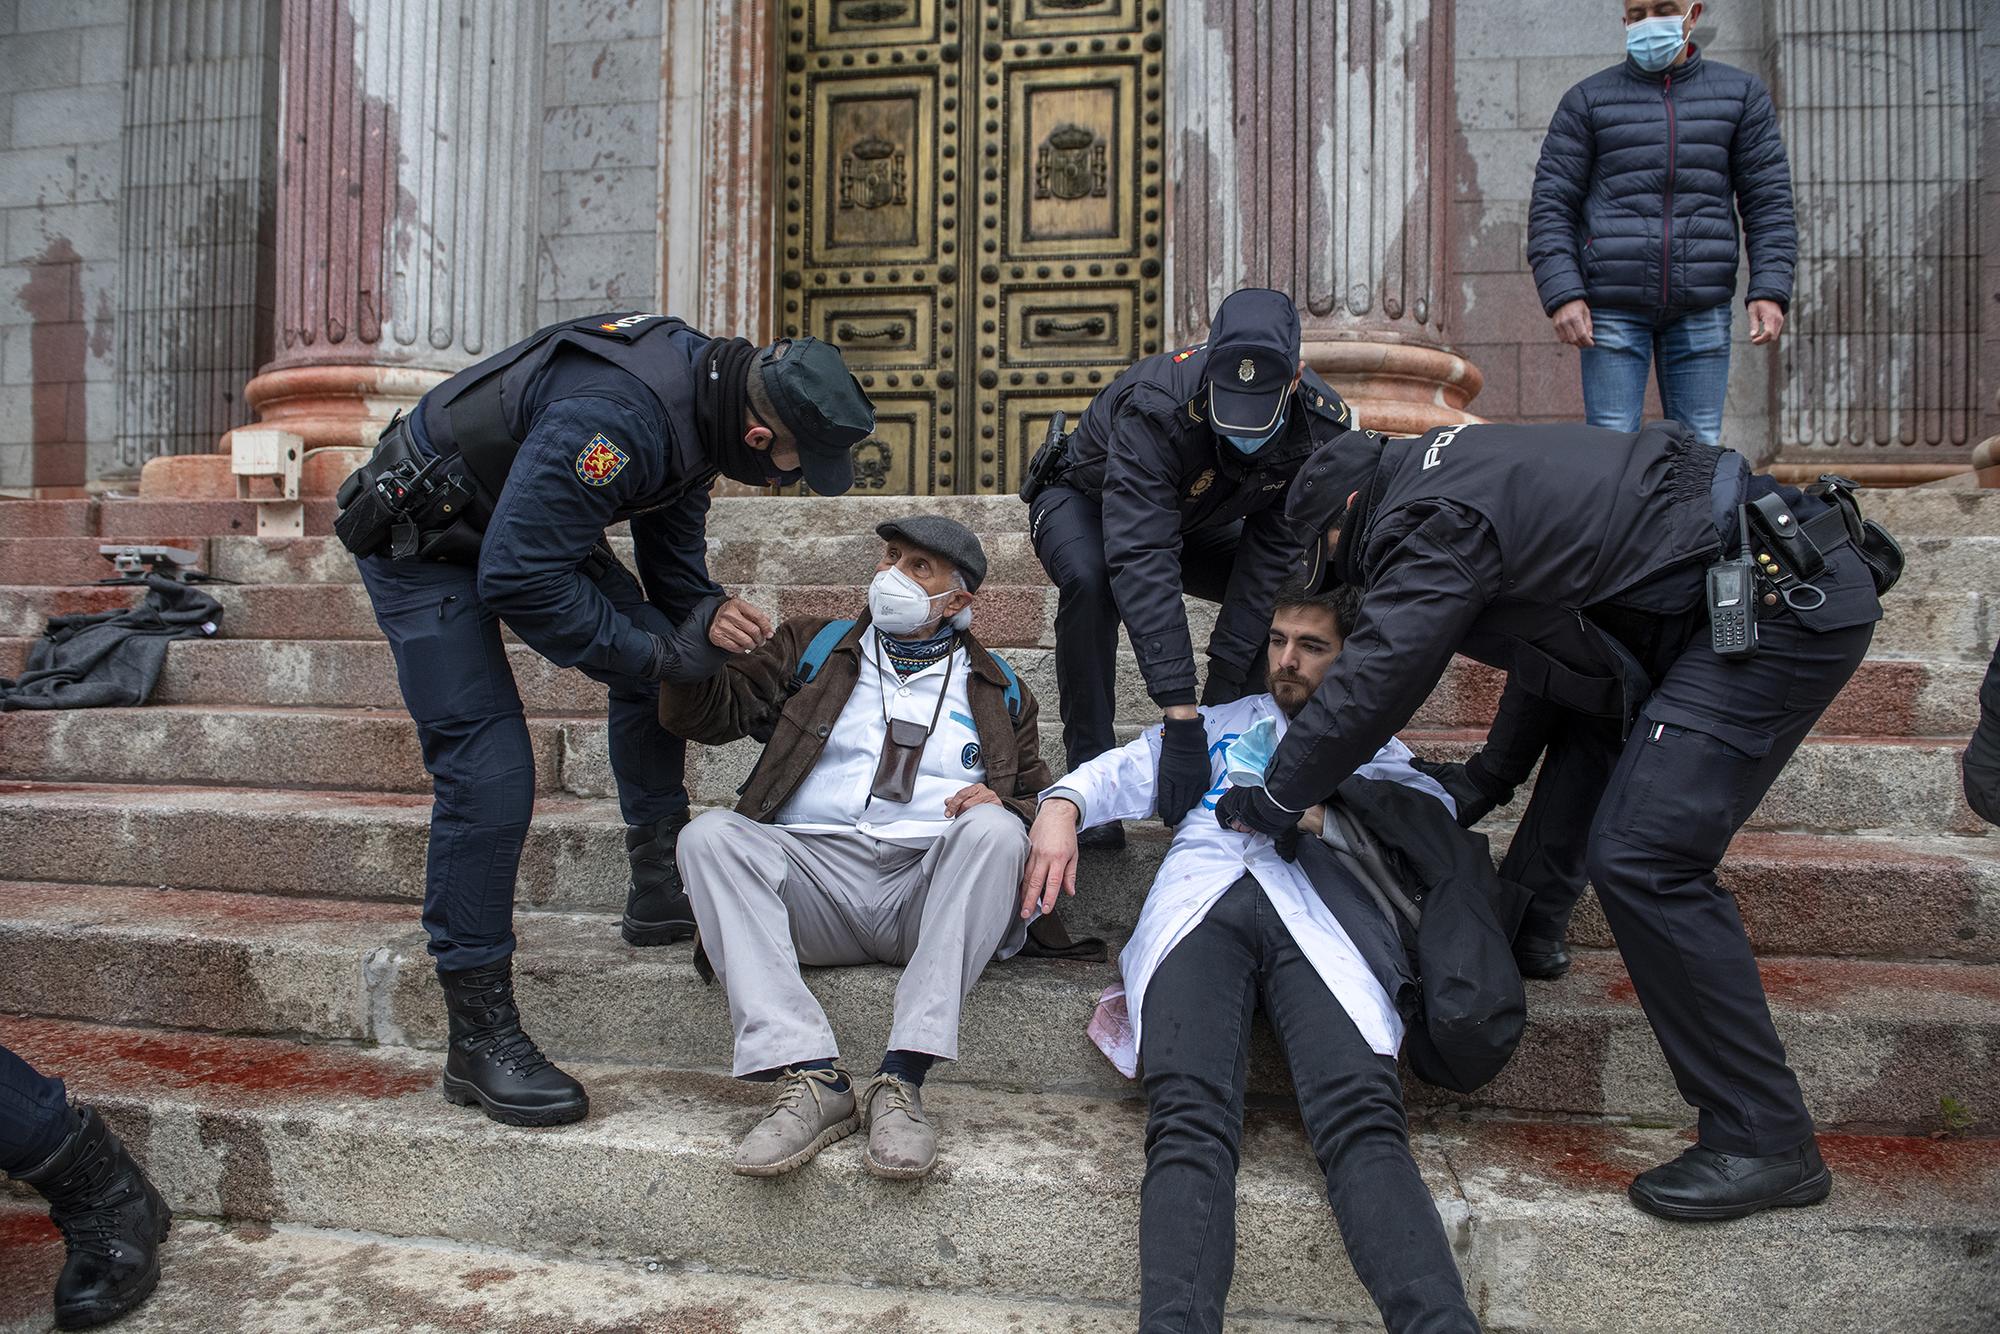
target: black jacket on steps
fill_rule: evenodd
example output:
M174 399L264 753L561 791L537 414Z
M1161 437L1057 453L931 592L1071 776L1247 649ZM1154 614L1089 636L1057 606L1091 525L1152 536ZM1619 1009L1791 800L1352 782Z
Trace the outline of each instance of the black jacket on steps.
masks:
M0 710L133 706L147 702L162 672L170 640L215 635L224 608L201 589L155 574L145 578L149 591L138 605L117 611L52 617L44 635L30 650L24 675L11 681L0 677Z

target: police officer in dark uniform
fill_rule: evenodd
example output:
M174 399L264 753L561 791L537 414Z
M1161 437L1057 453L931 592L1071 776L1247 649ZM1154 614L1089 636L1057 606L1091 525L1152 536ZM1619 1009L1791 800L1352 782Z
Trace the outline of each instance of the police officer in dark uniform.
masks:
M536 761L501 637L502 625L557 666L574 667L609 685L609 746L633 876L622 930L627 942L649 945L693 936L694 920L674 862L674 842L688 819L684 742L659 730L655 719L660 681L701 679L770 636L769 620L710 580L705 559L709 486L718 473L751 486L804 480L818 493L837 496L852 485L851 448L873 431L873 407L832 346L804 337L759 348L742 338L711 338L666 315L610 314L551 326L442 382L384 432L374 457L342 487L337 532L355 554L436 784L423 917L450 1014L445 1096L510 1124L557 1125L586 1115L586 1094L523 1034L510 983L515 876L536 790ZM610 553L604 530L630 518L638 579Z
M1610 719L1605 782L1572 816L1589 820L1586 863L1640 999L1684 1097L1699 1110L1698 1143L1674 1161L1640 1174L1628 1192L1638 1207L1665 1217L1705 1221L1824 1199L1831 1185L1796 1078L1788 1068L1736 905L1713 874L1731 839L1863 657L1901 558L1888 536L1860 519L1848 486L1828 486L1820 499L1750 474L1741 456L1705 445L1671 422L1630 435L1585 427L1463 426L1398 440L1355 431L1317 452L1293 487L1287 509L1300 524L1328 535L1313 547L1323 572L1364 592L1357 625L1333 669L1277 747L1264 787L1236 787L1218 803L1217 818L1228 826L1282 835L1413 716L1457 652L1508 670L1521 689L1580 715Z
M1300 320L1291 299L1271 289L1243 289L1221 302L1206 343L1140 360L1094 396L1074 433L1037 454L1026 486L1034 550L1058 590L1056 665L1066 754L1072 768L1113 747L1117 626L1124 623L1152 700L1165 711L1158 812L1170 828L1198 801L1211 782L1206 740L1196 709L1196 664L1182 593L1220 603L1201 703L1227 703L1258 686L1275 592L1305 539L1283 516L1285 490L1313 449L1353 424L1348 406L1300 360ZM1114 823L1084 836L1085 845L1122 846L1123 830Z

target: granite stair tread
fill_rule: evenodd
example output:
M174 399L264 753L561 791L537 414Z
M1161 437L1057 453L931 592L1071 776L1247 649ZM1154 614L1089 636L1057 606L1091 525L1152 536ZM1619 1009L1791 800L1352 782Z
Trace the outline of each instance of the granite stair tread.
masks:
M155 1032L0 1018L0 1040L63 1076L131 1141L169 1200L186 1216L247 1218L585 1257L650 1257L670 1265L732 1267L776 1252L796 1279L1115 1303L1134 1300L1143 1109L1126 1101L939 1085L928 1099L944 1148L939 1170L922 1185L879 1182L865 1175L852 1139L780 1183L733 1177L726 1156L763 1107L764 1091L714 1076L631 1067L581 1067L594 1101L589 1121L552 1132L506 1128L439 1098L433 1056L397 1050ZM1629 1177L1685 1143L1672 1131L1443 1115L1418 1121L1412 1141L1481 1317L1490 1329L1684 1330L1725 1309L1747 1327L1772 1330L1986 1329L2000 1316L2000 1257L1991 1242L2000 1142L1827 1134L1821 1142L1838 1182L1827 1204L1712 1228L1667 1224L1633 1211L1622 1194ZM1239 1180L1239 1252L1232 1298L1245 1311L1365 1321L1371 1311L1343 1256L1296 1119L1282 1108L1250 1112ZM811 1216L846 1219L844 1227L800 1227Z

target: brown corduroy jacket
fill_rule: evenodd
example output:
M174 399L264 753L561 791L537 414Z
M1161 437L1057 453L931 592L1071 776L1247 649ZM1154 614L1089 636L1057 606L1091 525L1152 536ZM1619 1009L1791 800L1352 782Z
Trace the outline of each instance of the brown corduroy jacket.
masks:
M740 793L737 813L767 823L809 774L859 679L861 641L870 624L865 614L833 647L814 679L786 698L808 645L830 618L797 618L781 623L771 640L752 652L733 657L718 675L692 684L663 684L658 719L669 732L704 745L720 745L769 731L764 751ZM1039 753L1037 703L1023 682L1018 717L1011 717L1005 700L1007 677L995 659L968 633L961 638L969 660L968 696L987 775L984 782L1025 822L1034 819L1037 794L1055 781Z

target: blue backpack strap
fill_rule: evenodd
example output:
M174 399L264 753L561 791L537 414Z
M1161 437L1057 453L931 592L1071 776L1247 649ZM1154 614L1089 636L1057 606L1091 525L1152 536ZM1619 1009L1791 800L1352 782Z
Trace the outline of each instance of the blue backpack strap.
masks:
M1018 677L1010 665L1000 655L989 650L989 655L1000 670L1006 681L1004 698L1011 719L1018 722L1022 709L1022 691Z
M818 631L805 649L797 668L795 679L801 686L815 679L835 645L852 629L855 623L852 619L836 619L829 622Z

